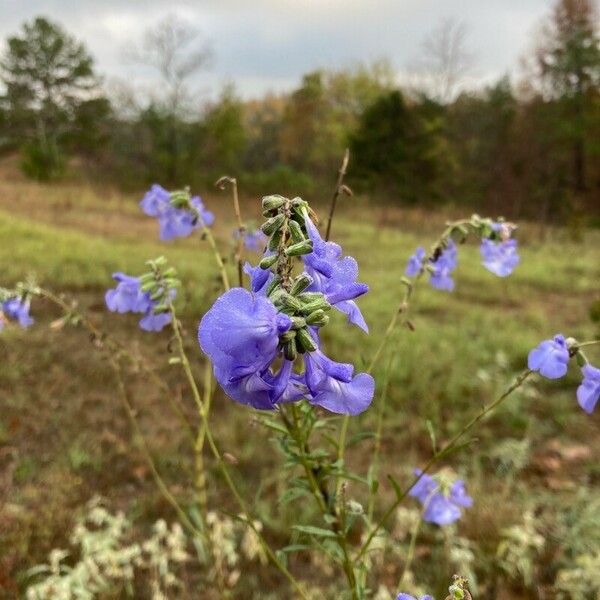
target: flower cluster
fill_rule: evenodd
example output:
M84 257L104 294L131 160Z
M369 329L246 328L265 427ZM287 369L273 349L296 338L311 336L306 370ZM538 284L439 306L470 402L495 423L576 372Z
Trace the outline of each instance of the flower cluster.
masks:
M251 292L241 288L231 289L220 297L202 319L199 329L199 344L212 361L216 379L230 397L239 402L261 409L273 409L278 403L291 402L305 398L311 403L341 414L359 414L370 405L374 393L374 379L367 373L354 374L353 365L333 361L323 353L318 329L328 323L327 311L333 306L347 315L350 321L366 329L366 323L353 299L367 291L366 285L356 283L357 265L352 257L341 257L341 247L322 240L309 215L308 204L299 198L292 200L277 196L263 198L264 215L268 218L261 230L270 237L268 248L258 267L245 266L245 272L250 275ZM305 270L296 276L292 275L292 258L301 255Z
M175 299L177 282L174 269L168 269L162 273L161 268L167 262L162 257L154 261L149 261L152 271L139 277L131 276L118 272L113 274L113 278L117 283L116 287L107 291L105 295L105 301L108 308L111 312L126 313L130 312L144 314L139 323L140 328L146 331L160 331L171 322L171 314L169 310L169 302Z
M415 252L408 260L405 273L409 277L414 277L426 271L429 275L429 282L435 289L449 291L454 290L454 282L451 275L457 266L457 247L452 237L456 237L463 242L471 229L481 240L480 251L483 266L491 272L498 276L503 277L510 275L518 264L520 259L517 253L517 241L511 238L512 231L516 228L513 224L500 221L496 222L473 215L470 220L451 225L434 249L429 257L424 248L418 247Z
M146 215L157 218L159 225L160 240L167 241L179 237L187 237L196 229L213 225L215 215L206 209L198 196L190 197L189 191L169 192L157 184L154 184L139 204Z
M570 358L575 355L583 364L581 368L583 379L577 390L577 399L581 408L590 415L593 411L600 397L600 369L595 367L588 363L575 340L571 338L567 339L561 334L557 334L551 339L542 341L537 347L530 351L528 358L528 368L533 371L537 371L543 376L549 379L559 379L566 375Z
M466 492L465 483L461 480L449 481L442 473L433 477L423 473L420 469L415 469L414 474L420 477L419 481L411 488L409 495L419 500L423 506L423 517L424 521L443 526L453 523L461 517L463 508L471 507L473 502L471 497Z
M22 328L26 328L33 324L34 321L30 315L30 300L26 297L13 296L8 298L0 303L0 331L3 329L7 320L11 320L17 322Z

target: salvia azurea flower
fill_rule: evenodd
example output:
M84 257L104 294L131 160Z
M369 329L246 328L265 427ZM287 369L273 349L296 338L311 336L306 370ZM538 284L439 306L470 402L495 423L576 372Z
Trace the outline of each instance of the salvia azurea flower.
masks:
M262 252L267 245L268 239L260 229L247 231L242 234L243 236L244 246L247 250L257 252ZM234 238L238 239L240 235L240 231L236 230L234 232Z
M6 319L16 321L21 327L26 328L33 324L33 320L29 313L30 309L30 303L29 299L14 297L6 300L0 304L0 311ZM0 317L0 329L3 329L4 320Z
M600 398L600 369L588 364L587 364L582 367L583 380L577 390L577 399L580 406L583 410L589 414L593 412L597 403Z
M113 274L113 278L117 283L116 287L107 291L105 295L105 301L109 311L123 313L131 312L144 314L139 323L140 328L146 331L160 331L171 322L171 313L164 311L157 311L158 301L152 300L150 293L142 291L140 278L117 272ZM169 297L174 298L176 294L175 288L168 290Z
M425 595L418 599L416 597L406 593L401 593L397 596L396 600L434 600L434 598L433 597L429 595Z
M288 315L278 311L272 301L262 292L252 293L241 288L233 288L220 297L202 319L199 328L199 342L202 349L213 362L215 377L225 391L232 399L259 409L274 409L277 403L296 401L304 398L333 412L344 414L357 414L365 410L372 400L375 382L369 374L354 375L352 365L337 363L328 358L317 348L301 355L304 359L304 373L297 373L294 369L294 361L282 356L280 340L292 331L293 321ZM313 334L312 338L318 346L318 336ZM258 286L253 280L253 288ZM254 272L253 279L259 274Z
M179 237L187 237L195 230L203 226L211 226L214 221L214 215L206 209L198 196L191 197L180 205L174 206L174 195L157 184L153 184L140 203L142 210L149 216L158 218L160 240L167 241Z
M418 499L423 506L423 520L441 526L448 525L458 520L462 514L462 509L472 506L473 500L466 492L465 483L461 480L457 480L451 483L447 481L439 473L435 478L424 473L419 469L415 469L414 474L421 477L408 494Z
M498 242L488 239L483 239L480 248L482 263L486 269L500 277L505 277L511 274L520 261L520 257L517 253L517 242L513 238Z
M332 306L347 316L349 322L368 332L368 327L362 314L354 299L368 292L367 284L357 282L358 272L358 265L355 259L349 256L342 257L342 249L338 244L322 239L318 230L310 218L305 216L305 225L308 237L313 242L313 250L302 257L306 272L314 281L307 290L321 292Z
M535 349L531 350L528 356L528 368L534 371L538 371L541 375L549 379L557 379L562 377L567 373L569 358L570 358L568 346L564 336L558 333L553 339L542 341Z
M410 277L416 276L426 265L429 272L429 282L435 289L447 291L452 291L454 288L454 282L451 276L457 265L457 251L455 243L449 239L447 245L435 260L432 259L426 260L426 251L421 247L417 248L414 254L408 259L405 274Z

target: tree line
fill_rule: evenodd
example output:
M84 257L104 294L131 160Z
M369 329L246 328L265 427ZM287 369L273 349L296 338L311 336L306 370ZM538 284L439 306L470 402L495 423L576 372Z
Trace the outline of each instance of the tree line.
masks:
M353 159L348 183L375 201L401 205L459 204L477 206L509 216L560 220L581 215L598 215L600 201L600 41L597 15L591 0L559 0L541 25L534 44L523 58L525 74L515 83L505 77L480 89L465 89L460 84L469 62L463 25L445 21L423 44L419 76L400 87L390 62L383 60L339 70L318 70L305 74L296 89L286 94L271 94L254 101L242 101L232 85L225 86L217 100L200 107L191 85L192 77L211 61L211 52L192 27L171 17L148 31L138 43L127 50L129 59L154 69L161 81L159 94L136 94L126 86L108 86L102 81L85 46L59 24L39 16L7 39L0 61L0 153L19 153L21 167L28 176L42 180L60 179L68 173L71 156L87 176L134 189L157 179L167 186L205 186L224 173L235 174L249 192L273 191L318 196L324 183L330 184L347 146Z

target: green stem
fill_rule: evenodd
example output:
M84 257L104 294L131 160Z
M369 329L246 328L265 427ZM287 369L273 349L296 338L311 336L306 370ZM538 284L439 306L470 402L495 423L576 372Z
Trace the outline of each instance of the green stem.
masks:
M198 407L200 417L204 427L204 435L219 468L232 494L245 518L245 524L254 531L263 549L273 564L289 581L301 598L308 600L306 593L301 585L278 558L260 531L254 524L255 519L248 509L246 503L239 492L232 478L213 437L209 425L206 405L202 401L184 346L179 323L174 306L170 302L169 307L172 318L172 326L176 340L182 364L195 401Z
M421 474L415 477L411 484L401 493L385 512L378 522L372 530L361 548L355 560L359 561L368 549L374 537L385 524L391 515L407 496L409 492L432 467L452 450L462 438L466 434L488 414L506 399L513 392L521 386L524 382L533 372L528 369L517 377L515 381L502 395L486 406L475 416L437 453L433 455L422 469Z
M406 561L404 566L403 571L398 584L397 592L398 594L401 592L404 582L413 562L416 545L416 543L422 520L420 517L416 522L411 533L411 537Z
M328 495L323 483L319 483L316 478L315 473L308 460L309 451L306 439L303 439L302 431L298 423L298 417L296 405L292 404L290 408L292 415L292 422L286 417L284 408L280 411L285 426L290 436L295 442L300 455L300 460L313 495L323 516L331 518L331 528L335 534L343 556L342 567L351 590L353 600L359 600L356 576L354 570L354 565L349 552L345 532L344 518L336 511L330 507Z
M338 174L335 189L332 196L329 213L325 236L325 241L330 240L331 227L335 211L338 198L342 188L343 180L346 174L349 160L349 149L346 149L344 155Z
M220 274L223 286L226 291L230 289L229 281L223 258L219 251L214 237L211 230L204 221L200 212L196 208L192 206L191 209L201 225L201 229L211 248Z

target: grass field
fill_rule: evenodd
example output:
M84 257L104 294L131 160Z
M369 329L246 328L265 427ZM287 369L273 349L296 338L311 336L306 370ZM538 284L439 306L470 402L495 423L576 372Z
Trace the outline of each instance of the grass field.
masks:
M380 383L391 365L383 442L382 496L391 497L384 475L389 472L401 481L432 452L427 419L438 440L444 440L484 403L495 397L525 365L528 349L557 332L587 340L599 335L600 325L591 321L592 307L600 301L600 232L586 230L583 241L571 242L565 230L551 230L543 243L534 224L523 224L519 231L522 261L513 276L499 280L480 265L476 244L460 248L455 290L451 295L421 286L415 294L411 318L416 330L398 329L390 340L374 376ZM0 497L0 597L17 597L25 570L45 559L51 548L65 547L75 512L95 494L102 494L113 508L125 509L141 530L157 517L175 518L153 483L113 389L109 371L82 330L48 328L57 313L40 301L32 309L38 323L27 331L9 328L0 336ZM585 416L575 401L577 375L574 368L568 378L553 383L534 380L478 428L476 445L446 461L467 480L476 503L454 531L424 530L419 540L413 572L416 580L440 598L448 574L471 568L482 598L557 598L556 581L584 555L597 560L600 544L599 457L599 416ZM207 244L198 238L159 244L155 223L138 210L135 197L101 193L84 185L42 186L17 181L0 184L0 285L8 286L31 275L43 286L75 296L98 325L148 357L174 386L192 415L193 405L174 368L167 365L168 335L138 332L135 318L106 313L102 299L113 271L140 272L146 259L165 254L185 283L178 302L187 332L186 342L199 374L203 359L195 340L196 323L218 293L218 283ZM342 207L334 225L334 239L359 261L362 280L370 285L370 293L359 301L372 333L368 336L343 324L326 329L325 343L330 355L366 366L402 296L400 281L406 260L418 244L429 245L441 231L449 214L372 209L357 199ZM249 411L218 394L212 419L223 449L237 458L236 477L254 501L271 539L281 547L290 541L287 529L295 509L310 513L310 506L281 507L275 500L281 489L280 457ZM182 502L190 501L191 451L159 392L139 373L130 375L138 414L163 473ZM520 561L500 560L497 550L506 529L515 526L526 532L523 519L529 510L545 544L535 552L522 539L512 544ZM279 579L249 566L244 586L233 593L235 598L289 598ZM226 196L213 195L205 201L217 214L216 234L226 254L232 254L231 231L235 227ZM336 576L302 554L291 562L292 571L310 575L324 589L334 589ZM402 568L402 556L389 553L385 565L378 565L382 583L393 587ZM373 443L367 440L352 448L351 461L358 469L367 464ZM376 408L359 418L353 429L374 428ZM244 211L257 220L258 200L249 198ZM210 481L210 491L215 494L217 474ZM222 496L218 501L231 508L231 499ZM191 566L186 580L194 582Z

